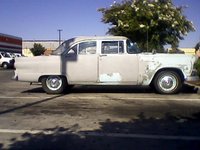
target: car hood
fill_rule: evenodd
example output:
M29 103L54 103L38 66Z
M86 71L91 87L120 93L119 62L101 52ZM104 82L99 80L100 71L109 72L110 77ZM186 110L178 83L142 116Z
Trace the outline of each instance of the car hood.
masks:
M140 54L139 55L139 59L143 60L141 61L154 62L159 62L163 64L173 64L171 65L180 64L185 64L190 63L194 64L198 59L199 58L194 55L178 54L161 54L157 53L159 54L146 53L142 53Z

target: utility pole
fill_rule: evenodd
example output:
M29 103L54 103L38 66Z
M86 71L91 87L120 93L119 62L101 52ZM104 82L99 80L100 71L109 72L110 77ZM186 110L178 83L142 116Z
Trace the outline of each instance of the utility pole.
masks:
M61 43L61 31L64 31L61 29L56 30L59 32L59 46Z

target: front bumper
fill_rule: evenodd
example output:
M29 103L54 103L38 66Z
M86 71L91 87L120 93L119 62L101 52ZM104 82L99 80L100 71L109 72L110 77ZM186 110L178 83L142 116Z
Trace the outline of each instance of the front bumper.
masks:
M188 82L193 82L200 81L200 77L198 76L191 76L187 77L185 81Z
M191 74L191 75L186 77L185 81L188 82L193 82L200 81L200 78L196 69L194 67Z
M187 77L185 81L185 84L196 87L200 88L200 77L198 76L189 76L191 77Z

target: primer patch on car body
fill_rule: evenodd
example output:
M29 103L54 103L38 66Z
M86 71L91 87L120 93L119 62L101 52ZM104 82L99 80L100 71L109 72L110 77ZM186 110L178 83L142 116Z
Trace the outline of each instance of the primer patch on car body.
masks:
M121 75L118 73L113 73L109 74L101 74L99 78L100 82L118 82L122 80Z

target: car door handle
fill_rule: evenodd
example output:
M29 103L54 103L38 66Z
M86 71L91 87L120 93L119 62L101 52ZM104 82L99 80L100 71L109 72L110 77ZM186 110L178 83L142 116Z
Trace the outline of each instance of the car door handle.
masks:
M100 57L104 57L108 55L104 54L102 55L100 55Z

